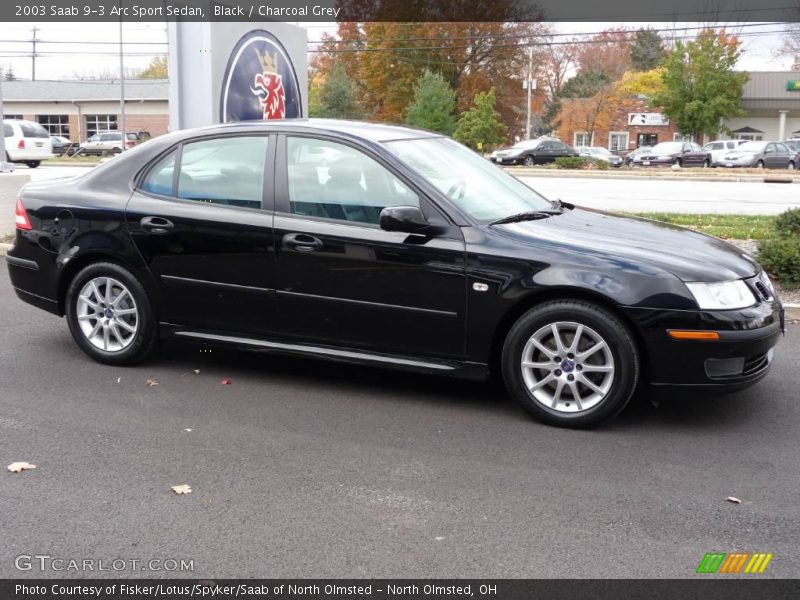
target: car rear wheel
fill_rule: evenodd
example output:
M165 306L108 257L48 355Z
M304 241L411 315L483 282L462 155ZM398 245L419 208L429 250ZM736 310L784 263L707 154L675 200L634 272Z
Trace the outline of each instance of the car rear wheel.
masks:
M682 167L682 161L680 158L676 158L673 163L675 165L679 167Z
M41 165L41 161L36 160L38 161L25 161L25 163L28 167L32 169L36 168Z
M796 168L795 162L794 161L790 161L788 164L787 168L790 170L795 170Z
M524 159L523 164L526 166L534 166L535 162L534 157L532 156L526 156Z
M126 269L114 263L96 263L86 267L77 274L69 285L66 297L66 314L69 327L73 337L81 349L91 357L100 362L117 365L133 364L143 359L154 349L157 335L155 317L148 295L136 277Z
M536 419L551 425L577 428L594 426L616 416L629 402L637 383L640 365L635 343L627 327L613 314L599 306L581 301L552 301L530 310L517 321L507 336L502 353L502 370L507 389L516 401Z
M709 159L705 159L703 163L703 168L708 168L711 166L710 161Z

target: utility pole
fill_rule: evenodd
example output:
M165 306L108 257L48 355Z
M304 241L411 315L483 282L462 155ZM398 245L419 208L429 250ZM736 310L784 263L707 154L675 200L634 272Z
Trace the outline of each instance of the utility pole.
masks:
M528 67L526 83L527 93L527 112L526 135L526 139L531 139L531 114L532 84L532 61L533 53L532 46L528 46Z
M32 73L31 80L34 81L36 80L36 60L37 56L36 52L37 36L38 28L34 27L32 30L32 52L31 56L32 62Z
M126 125L125 118L125 81L123 50L123 22L121 17L120 19L119 32L120 43L119 48L120 70L120 116L121 138L122 142L121 151L125 151L127 148Z
M14 167L12 163L6 161L5 139L4 130L0 136L0 173L13 171ZM2 82L4 76L2 68L0 68L0 125L2 125L3 107Z

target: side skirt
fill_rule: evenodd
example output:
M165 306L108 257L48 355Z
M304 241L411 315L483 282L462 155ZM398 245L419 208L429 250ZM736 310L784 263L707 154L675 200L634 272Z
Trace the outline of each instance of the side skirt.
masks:
M159 324L163 335L195 343L232 346L245 350L268 352L285 355L308 357L340 362L454 377L481 381L487 379L489 375L488 364L463 361L434 359L372 352L356 348L326 346L263 338L252 338L237 334L198 330L163 322Z

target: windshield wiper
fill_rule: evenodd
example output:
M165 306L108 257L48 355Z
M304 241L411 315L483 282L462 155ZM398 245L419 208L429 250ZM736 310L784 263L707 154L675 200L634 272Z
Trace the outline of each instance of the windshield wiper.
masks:
M561 214L561 211L531 211L527 212L524 212L505 217L490 223L489 225L495 225L518 222L524 221L544 219L554 215Z

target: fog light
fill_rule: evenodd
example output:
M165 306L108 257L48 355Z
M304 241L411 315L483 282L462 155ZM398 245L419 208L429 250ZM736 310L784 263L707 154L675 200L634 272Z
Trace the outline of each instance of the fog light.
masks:
M741 375L744 369L745 357L739 357L737 358L718 359L712 358L706 359L705 364L705 369L709 378L720 378Z

